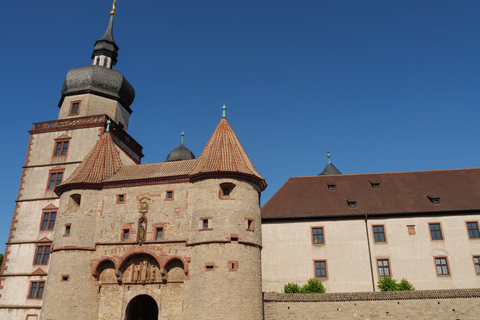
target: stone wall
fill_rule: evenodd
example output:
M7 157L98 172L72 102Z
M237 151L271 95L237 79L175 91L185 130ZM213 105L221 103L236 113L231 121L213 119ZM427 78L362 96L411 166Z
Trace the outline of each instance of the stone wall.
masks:
M382 319L390 319L478 319L478 311L480 307L480 289L453 289L449 290L436 290L393 292L367 292L345 293L305 294L264 293L264 320L275 319Z

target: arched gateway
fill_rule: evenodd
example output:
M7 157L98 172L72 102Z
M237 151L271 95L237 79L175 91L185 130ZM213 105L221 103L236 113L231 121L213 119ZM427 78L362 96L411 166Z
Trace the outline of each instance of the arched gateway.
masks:
M158 307L156 302L153 298L148 295L138 295L129 302L126 309L126 315L125 320L158 320Z

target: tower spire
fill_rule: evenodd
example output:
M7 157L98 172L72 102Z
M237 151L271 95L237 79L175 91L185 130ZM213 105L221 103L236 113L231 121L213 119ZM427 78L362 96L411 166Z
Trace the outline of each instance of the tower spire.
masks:
M98 65L106 67L112 69L117 62L118 52L119 49L114 40L113 35L113 22L115 14L116 0L114 0L113 3L112 10L109 15L111 15L107 29L104 35L100 39L96 41L92 55L93 65Z

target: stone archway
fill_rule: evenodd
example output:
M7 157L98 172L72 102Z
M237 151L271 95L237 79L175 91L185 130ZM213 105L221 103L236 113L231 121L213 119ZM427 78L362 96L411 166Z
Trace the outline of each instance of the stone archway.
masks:
M156 301L152 297L148 295L143 294L135 297L131 300L127 306L125 320L158 320L158 307Z

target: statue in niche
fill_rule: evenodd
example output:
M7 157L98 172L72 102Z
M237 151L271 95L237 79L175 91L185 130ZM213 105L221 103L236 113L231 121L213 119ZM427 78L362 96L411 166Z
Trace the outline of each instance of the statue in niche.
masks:
M144 242L146 238L147 220L145 216L142 216L139 220L139 225L138 230L139 228L138 235L138 243L141 247Z
M146 260L145 259L142 263L142 266L141 281L143 285L147 279L148 271L148 261Z
M156 271L155 264L151 264L150 275L150 282L154 282L155 280L155 273Z
M140 269L140 265L138 264L139 265L135 265L134 272L134 282L137 282L139 278Z

